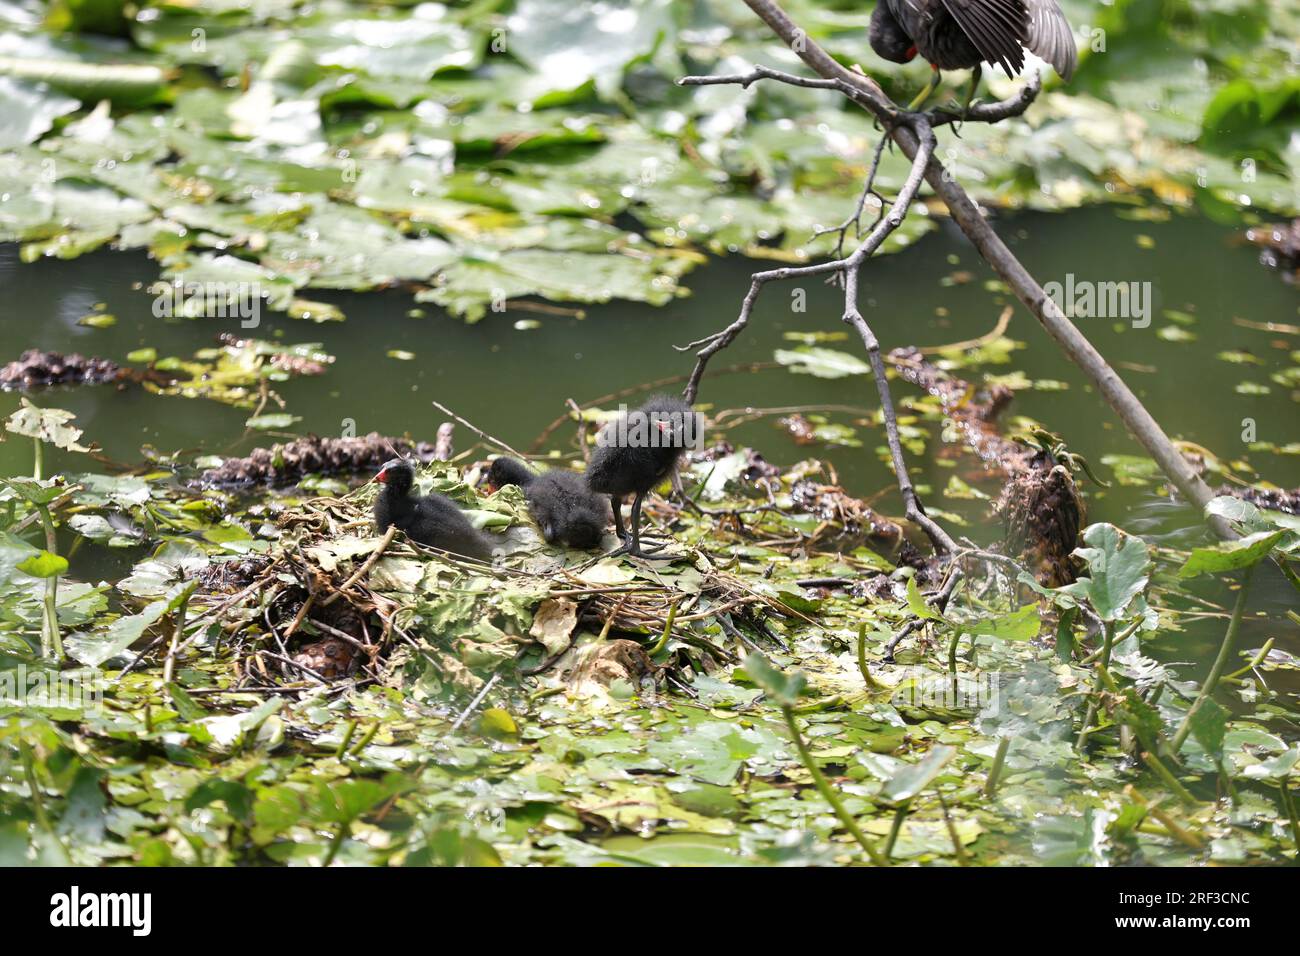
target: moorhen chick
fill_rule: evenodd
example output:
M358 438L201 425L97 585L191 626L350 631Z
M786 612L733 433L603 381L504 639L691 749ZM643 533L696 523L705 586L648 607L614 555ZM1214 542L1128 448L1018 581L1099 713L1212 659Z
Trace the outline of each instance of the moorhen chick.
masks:
M644 496L672 473L695 434L694 413L690 406L680 399L658 394L647 400L641 407L606 425L599 434L586 473L587 483L594 492L610 495L616 533L623 543L612 555L626 554L636 557L650 557L651 553L641 551L639 529ZM624 530L621 512L621 500L627 494L634 494L630 520L631 532Z
M599 544L608 521L608 510L603 500L595 495L581 475L562 469L553 469L541 474L534 473L518 459L502 456L493 461L486 476L487 483L492 490L508 485L518 485L523 491L531 512L547 542L577 549L591 549Z
M386 462L376 477L384 486L374 505L374 516L377 529L382 532L394 525L414 541L467 557L487 561L491 559L492 546L488 537L473 527L470 521L451 499L436 493L426 496L411 495L416 470L411 462L400 458Z
M934 68L930 83L908 108L915 111L940 84L940 70L973 69L972 81L963 112L968 111L981 75L983 61L1002 67L1008 76L1017 75L1024 65L1025 47L1047 61L1063 79L1069 81L1077 64L1077 51L1070 25L1056 0L878 0L869 25L869 43L878 55L894 63L908 63L919 54Z

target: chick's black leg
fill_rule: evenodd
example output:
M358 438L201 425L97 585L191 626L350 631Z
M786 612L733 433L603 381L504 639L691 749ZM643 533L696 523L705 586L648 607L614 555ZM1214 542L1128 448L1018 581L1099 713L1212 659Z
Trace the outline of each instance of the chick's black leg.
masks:
M621 510L622 501L620 496L611 495L610 500L614 521L615 533L621 542L620 546L605 554L604 557L614 557L629 553L632 547L632 537L624 527Z
M610 499L616 535L625 546L629 544L631 539L623 524L621 508L622 502L620 496L615 495L611 495Z
M626 553L630 556L658 560L672 560L677 555L664 555L656 553L663 550L663 546L644 551L640 548L640 529L642 505L646 493L638 493L634 499L631 511L631 544Z

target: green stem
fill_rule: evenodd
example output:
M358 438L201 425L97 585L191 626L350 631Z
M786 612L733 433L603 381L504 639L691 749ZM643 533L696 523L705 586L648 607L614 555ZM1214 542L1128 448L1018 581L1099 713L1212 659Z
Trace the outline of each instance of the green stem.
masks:
M817 766L803 739L791 708L783 707L782 712L802 763L809 772L817 789L832 809L842 824L872 861L878 866L889 866L888 860L866 836L845 808L837 795Z
M1183 803L1192 806L1196 805L1197 801L1181 782L1173 774L1155 754L1148 752L1142 752L1141 758Z
M665 624L663 631L657 642L648 652L649 656L653 657L665 650L666 646L671 635L672 627L680 605L680 601L676 601L671 606Z
M1103 622L1104 636L1103 645L1099 652L1101 660L1096 666L1093 691L1087 712L1076 743L1076 750L1084 754L1091 726L1099 708L1099 699L1108 679L1107 671L1115 639L1115 624L1111 621ZM1132 629L1125 633L1131 633Z
M43 480L43 445L41 439L34 437L34 467L33 476L38 481Z
M354 719L349 719L346 724L344 733L341 740L336 749L335 756L340 759L347 753L348 747L357 728L357 721Z
M963 845L945 799L939 793L939 798L946 826L954 848L954 853L959 865L964 866L968 864L970 857Z
M995 798L997 789L1011 741L1009 737L1002 737L999 741L998 747L984 789L984 795L991 800Z
M1172 753L1177 754L1180 750L1191 730L1192 720L1214 691L1230 657L1244 613L1253 570L1253 566L1246 569L1229 624L1217 656L1197 698L1187 712L1176 733L1171 745Z
M52 656L56 663L61 664L65 658L57 616L57 597L58 575L46 579L43 607L44 624L42 638L42 655L47 657ZM46 540L46 550L51 554L57 554L57 538L53 522L47 505L38 505L37 509L42 521ZM39 450L40 444L38 440L37 445Z
M31 750L27 742L19 740L20 756L24 771L24 775L31 797L33 812L37 824L51 839L58 848L65 863L72 864L66 847L56 832L45 808L44 801L36 774Z
M1107 666L1113 644L1121 643L1133 634L1144 621L1140 618L1127 628L1109 643L1103 643L1103 646L1081 660L1080 664L1085 666L1092 663L1104 655L1107 659Z
M882 852L886 859L891 858L898 837L901 833L901 829L910 809L910 800L897 808L891 825L891 829Z
M1104 628L1104 640L1101 657L1101 669L1105 670L1109 668L1110 660L1115 640L1115 624L1111 621L1106 621L1103 626ZM1135 624L1125 632L1130 635L1137 625Z
M188 599L180 604L175 613L175 625L171 639L167 656L164 663L163 676L164 685L171 683L173 679L174 670L177 651L182 638L186 620Z
M1243 674L1253 670L1262 663L1274 646L1274 638L1269 638L1247 665L1221 678L1220 682L1233 680L1240 677Z
M1300 577L1290 564L1290 559L1283 555L1275 553L1272 556L1275 563L1286 578L1297 591L1300 591Z
M372 742L380 728L380 721L376 720L356 744L350 749L349 753L354 756L358 755Z
M329 867L334 860L350 830L350 822L340 823L337 831L332 839L322 864L323 869Z
M867 687L874 690L882 689L882 685L871 675L867 664L865 648L866 634L866 626L864 622L859 626L857 645L857 660L859 669Z

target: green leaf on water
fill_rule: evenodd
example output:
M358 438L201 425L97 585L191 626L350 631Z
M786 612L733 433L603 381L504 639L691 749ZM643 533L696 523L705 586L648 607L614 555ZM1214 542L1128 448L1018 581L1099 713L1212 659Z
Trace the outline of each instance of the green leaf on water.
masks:
M907 578L907 591L906 591L908 607L915 616L922 619L944 621L943 616L931 607L920 593L915 577Z
M1104 621L1114 621L1119 619L1148 582L1151 564L1146 543L1108 523L1097 523L1086 528L1081 536L1086 546L1077 548L1073 553L1088 565L1089 574L1072 584L1055 590L1081 600L1086 600Z
M516 738L519 734L519 729L510 714L505 709L493 707L485 709L480 717L479 724L480 732L493 739L503 740Z
M944 768L955 756L958 751L954 746L939 745L930 749L922 759L916 763L906 765L887 780L881 790L881 797L890 803L899 804L912 800L941 773Z
M763 654L756 652L751 652L746 659L744 665L745 672L749 677L773 702L782 707L795 707L807 683L806 675L797 670L788 675L773 666Z
M1261 531L1237 540L1194 550L1179 571L1179 578L1189 578L1208 573L1216 574L1252 566L1265 558L1286 535L1287 531L1279 530L1273 532Z
M834 379L855 375L869 374L872 370L869 364L856 356L827 348L812 346L802 346L792 350L775 350L774 357L777 362L789 368L792 372L812 375L819 378Z
M69 562L61 556L43 550L38 553L18 563L16 567L20 571L33 577L44 578L57 577L67 572Z
M274 413L255 416L246 420L245 427L255 430L279 430L288 429L301 420L300 416L284 413Z
M33 438L69 451L86 452L92 450L78 443L83 431L69 424L76 417L74 413L58 408L41 408L22 397L20 408L9 416L5 423L6 430L12 433Z
M1208 753L1217 756L1221 756L1227 727L1228 711L1211 698L1206 698L1190 719L1191 733Z

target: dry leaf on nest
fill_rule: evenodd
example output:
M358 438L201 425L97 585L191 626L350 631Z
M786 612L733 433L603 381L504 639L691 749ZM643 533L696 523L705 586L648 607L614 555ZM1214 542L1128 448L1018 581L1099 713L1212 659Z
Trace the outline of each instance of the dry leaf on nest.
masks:
M559 599L548 599L542 602L535 613L529 633L543 645L549 656L560 653L568 647L577 621L578 603L564 597Z
M615 680L623 680L638 688L643 677L655 675L657 669L641 645L631 640L616 639L594 642L570 649L558 662L556 673L567 686L571 695L582 697L604 694Z

